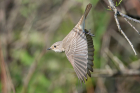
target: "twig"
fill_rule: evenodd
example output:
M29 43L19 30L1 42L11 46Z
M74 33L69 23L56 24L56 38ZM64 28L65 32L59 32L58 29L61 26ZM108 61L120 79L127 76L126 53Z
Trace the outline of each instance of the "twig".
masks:
M2 88L2 93L7 93L8 92L7 89L7 77L6 72L5 63L3 57L1 46L1 43L0 46L0 64L1 70L1 74Z
M132 52L129 47L125 47L128 46L129 46L129 45L125 39L124 37L123 39L123 36L117 33L115 30L111 29L111 32L109 34L117 41L119 41L117 42L121 45L128 51L132 54ZM120 40L118 40L119 37Z
M10 74L9 69L6 63L5 62L6 73L7 71L7 76L8 88L10 92L12 89L13 93L16 93L14 85L12 81L11 75ZM9 92L8 91L8 93L9 93Z
M129 69L123 64L124 63L120 61L122 60L120 60L115 56L108 50L105 51L108 56L114 61L117 66L118 64L119 69L117 71L116 69L112 69L107 65L105 69L94 69L94 71L92 75L92 77L115 77L130 76L140 76L140 70L134 69Z
M23 86L22 91L21 93L26 93L28 85L36 69L39 62L39 61L45 53L46 51L45 52L46 48L47 47L45 47L38 57L36 57L35 61L33 63L30 68L26 78L25 78Z
M4 62L2 50L1 45L0 43L0 60L1 74L2 88L2 93L9 93L11 90L12 88L13 93L15 93L15 88L12 82L11 76L10 75L9 70L6 63Z
M127 67L123 64L124 63L115 56L107 49L105 51L106 53L114 62L119 68L119 70L123 72L127 70Z
M93 71L91 76L94 77L119 77L128 76L132 77L136 76L140 76L140 71L139 69L135 70L137 69L130 69L123 71L118 70L114 69L109 68L110 69L111 69L111 74L110 71L109 72L108 68L105 68L100 69L94 68L94 71ZM66 74L67 73L70 72L71 73L75 73L73 69L65 69Z
M126 18L124 18L134 30L140 35L139 31L129 22Z
M126 39L132 48L135 54L136 56L137 54L134 48L132 43L131 42L125 34L121 28L117 17L117 14L114 15L119 31L122 33L120 34L124 34L123 35Z
M6 23L7 23L5 29L7 32L7 43L9 44L12 39L12 37L13 37L11 33L13 29L14 23L20 9L19 7L22 1L23 0L14 0L13 3L14 1L14 6L11 10L10 15L9 13L9 17Z
M113 71L109 65L107 64L105 67L108 72L108 73L113 74Z
M108 93L107 90L107 89L105 85L105 78L101 78L101 77L97 79L97 83L95 91L95 93ZM97 91L99 92L96 92ZM92 93L92 92L91 91L91 93Z
M119 12L118 16L119 15L130 20L135 22L140 23L140 21L131 17L129 17L129 16L122 13L118 11Z
M108 33L112 32L110 30L108 31L104 34L102 43L101 52L101 57L102 55L101 62L101 68L105 66L106 65L108 61L108 57L104 51L106 48L109 48L109 46L111 38L110 34Z
M125 15L129 15L127 16L134 18L138 20L140 20L140 16L138 16L132 15L128 13Z
M31 32L31 27L32 29L33 22L36 17L36 11L34 11L27 19L20 34L21 39L16 41L15 41L13 45L17 47L17 49L22 48L28 43L29 35L28 33Z
M136 56L137 54L133 46L133 45L125 34L121 28L120 23L119 25L118 15L119 15L125 18L135 22L140 23L140 21L136 19L134 19L118 11L114 4L112 0L108 0L110 6L109 6L114 13L114 17L118 28L121 33L122 35L123 33L123 35L126 39L130 45L133 50ZM132 25L127 21L130 25L132 27ZM133 30L136 30L136 32L140 33L135 29ZM134 25L133 27L134 28Z
M126 77L130 76L128 77L140 76L140 71L138 70L130 69L126 71L123 72L121 71L112 70L112 73L109 73L108 70L104 69L94 69L94 71L91 76L94 77L105 77L103 78L110 77Z

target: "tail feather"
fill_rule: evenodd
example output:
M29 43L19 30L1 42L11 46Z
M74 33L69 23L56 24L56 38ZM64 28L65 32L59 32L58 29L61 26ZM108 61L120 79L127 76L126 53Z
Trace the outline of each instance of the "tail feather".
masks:
M92 7L92 4L89 3L86 8L85 11L84 16L85 14L85 20L87 16Z
M88 14L92 7L92 4L89 3L86 7L85 11L83 15L80 20L76 26L79 26L84 27L85 25L85 20Z

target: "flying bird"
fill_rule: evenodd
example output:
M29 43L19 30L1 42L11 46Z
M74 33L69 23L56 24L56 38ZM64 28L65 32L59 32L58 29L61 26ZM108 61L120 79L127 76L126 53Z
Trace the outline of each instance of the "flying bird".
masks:
M85 27L85 21L90 10L91 10L92 6L93 5L89 3L86 7L85 11L81 18L77 24L70 32L62 41L59 41L55 43L49 48L46 50L52 50L56 52L65 52L66 55L68 59L72 65L75 71L77 76L81 82L85 82L85 78L87 81L87 73L91 78L91 72L93 72L93 65L94 47L92 37L93 36L95 36L90 33L90 31L86 30Z

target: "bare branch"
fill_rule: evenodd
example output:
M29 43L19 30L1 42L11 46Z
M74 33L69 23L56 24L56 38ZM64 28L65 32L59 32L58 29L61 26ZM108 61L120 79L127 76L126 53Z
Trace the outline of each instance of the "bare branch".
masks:
M140 21L131 17L128 16L120 12L119 12L118 16L119 15L130 20L135 22L140 23Z
M26 93L27 90L26 90L28 86L28 84L30 81L32 77L32 76L34 73L36 69L39 62L39 61L45 53L46 48L44 48L42 52L40 54L35 60L29 69L29 71L26 77L25 76L24 84L22 90L22 92L20 93Z
M107 51L105 51L107 55L111 58L118 67L121 72L122 70L122 72L127 70L127 67L123 64L124 63L115 56L107 49L105 50Z
M10 93L12 89L13 93L15 93L15 89L13 84L12 81L9 71L8 67L7 66L7 65L4 60L2 51L1 44L0 45L0 62L1 74L2 88L2 93Z
M106 53L113 61L118 67L120 69L113 69L110 67L108 66L110 65L106 65L104 69L94 69L94 72L92 73L92 77L122 77L127 76L128 77L129 76L134 77L135 76L139 76L140 74L140 70L138 69L129 69L125 66L121 60L120 60L115 56L108 50L105 50Z
M115 16L114 14L115 18L119 31L122 33L120 34L124 34L123 35L126 39L132 48L136 56L137 54L134 48L132 43L131 42L125 34L121 28L118 20L116 14Z
M119 25L119 21L117 17L119 16L117 15L121 15L123 17L132 21L140 23L140 21L136 19L134 19L124 14L119 12L115 6L112 0L108 0L108 1L110 5L111 6L109 6L114 13L114 17L118 28L121 33L122 35L123 33L123 35L126 39L130 45L136 56L137 54L133 46L133 45L125 34L121 28L120 23ZM132 28L132 25L127 21L130 25ZM135 30L134 26L133 27ZM137 30L136 31L139 33Z
M128 42L126 41L124 37L123 39L123 36L117 33L114 29L110 29L111 31L109 34L117 41L119 41L117 42L121 45L128 51L132 54L132 52L129 47L125 47L130 45L128 44L130 43L126 43ZM120 40L118 40L119 37Z
M3 57L2 49L1 48L1 44L0 46L0 64L1 70L1 74L2 88L2 93L7 93L8 92L7 89L7 76L6 72L5 63Z
M112 73L109 73L107 69L94 69L94 71L91 76L94 77L126 77L130 76L128 77L140 76L140 71L138 70L130 69L126 71L121 72L123 71L112 70Z
M139 31L129 22L126 18L124 18L134 30L140 35Z

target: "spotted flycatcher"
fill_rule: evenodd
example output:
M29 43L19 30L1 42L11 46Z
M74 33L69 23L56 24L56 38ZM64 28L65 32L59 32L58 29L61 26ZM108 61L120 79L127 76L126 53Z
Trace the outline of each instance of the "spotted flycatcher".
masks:
M62 41L59 41L55 43L49 48L48 49L48 50L52 50L56 52L62 52L64 51L68 59L72 65L77 75L80 80L81 81L85 82L84 77L87 81L87 73L91 78L91 73L90 71L94 72L93 71L93 64L94 48L92 38L93 35L89 31L85 29L85 20L88 14L92 7L92 4L88 4L83 15L78 23L70 32Z

